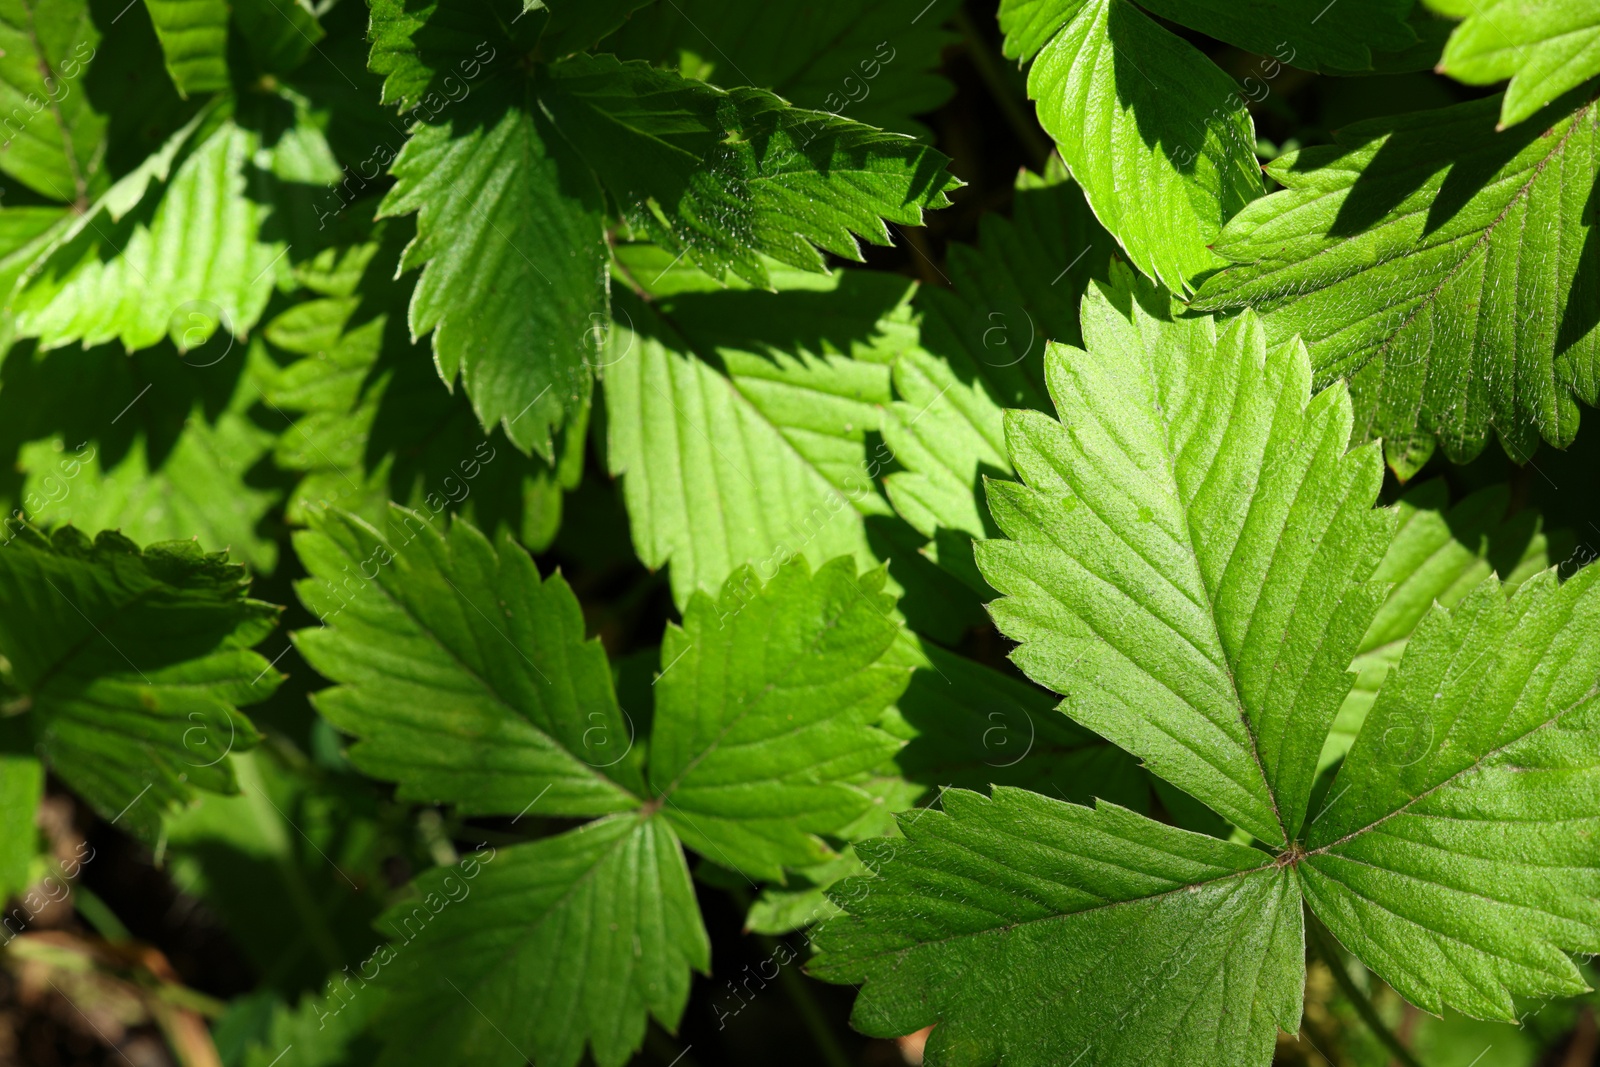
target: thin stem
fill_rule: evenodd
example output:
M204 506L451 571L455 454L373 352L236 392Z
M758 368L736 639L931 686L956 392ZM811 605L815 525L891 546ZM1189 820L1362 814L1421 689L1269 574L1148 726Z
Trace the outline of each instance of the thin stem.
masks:
M807 985L806 980L791 967L781 967L779 971L780 981L811 1033L823 1060L831 1067L851 1067L851 1061L839 1043L831 1026ZM769 952L776 950L776 940L765 935L757 938Z
M852 1061L838 1041L832 1027L802 976L792 966L782 965L778 969L778 979L811 1034L823 1061L830 1067L852 1067ZM747 914L751 903L749 894L738 888L730 888L726 890L742 914ZM774 937L759 934L754 936L769 959L775 957L778 941Z
M1042 169L1054 148L1053 144L1043 133L1015 90L1014 83L1007 75L1001 59L964 9L959 9L953 19L966 44L968 53L990 94L1021 141L1035 166Z
M1332 935L1313 917L1309 917L1308 927L1313 945L1328 967L1341 990L1352 1003L1362 1020L1402 1067L1424 1067L1421 1063L1382 1020L1370 998L1356 986L1347 969Z

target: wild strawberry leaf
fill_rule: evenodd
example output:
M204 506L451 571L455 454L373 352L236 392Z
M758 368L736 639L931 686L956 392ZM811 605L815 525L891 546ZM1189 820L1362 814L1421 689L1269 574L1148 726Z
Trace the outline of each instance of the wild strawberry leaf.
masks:
M748 568L730 578L717 600L697 593L663 644L652 709L622 711L599 642L585 641L579 604L558 574L542 581L529 556L507 539L496 550L463 520L443 532L398 507L389 543L355 517L331 512L296 542L312 578L299 585L303 599L327 624L295 635L309 662L340 684L314 698L327 719L358 738L349 755L358 768L399 781L401 796L451 803L462 813L550 816L609 814L563 835L508 849L475 887L475 860L419 879L420 903L400 905L382 923L404 963L390 970L383 1064L514 1064L527 1060L573 1067L587 1043L603 1067L624 1063L641 1041L647 1014L674 1028L688 996L689 968L707 969L707 953L679 841L745 877L782 878L785 865L811 865L834 855L818 835L837 835L874 805L856 781L899 748L898 740L871 726L905 687L910 671L885 656L898 636L880 571L858 576L853 561L840 559L812 574L802 560L785 565L764 586Z
M1567 953L1600 950L1600 909L1595 905L1600 811L1593 786L1600 772L1600 646L1591 637L1600 623L1600 570L1586 568L1563 584L1546 570L1506 597L1494 576L1486 579L1451 612L1436 606L1420 624L1397 668L1390 675L1332 786L1326 810L1308 829L1308 852L1299 867L1308 902L1334 935L1407 999L1436 1014L1445 1005L1478 1018L1514 1020L1513 996L1573 995L1587 988Z
M1420 470L1439 442L1451 460L1462 463L1480 453L1492 427L1512 457L1527 458L1542 438L1561 448L1572 442L1578 423L1577 399L1600 401L1595 365L1600 348L1600 287L1594 283L1593 191L1600 172L1600 111L1592 100L1560 101L1533 121L1495 133L1496 101L1487 99L1350 126L1334 144L1283 155L1267 170L1285 189L1251 205L1234 218L1213 247L1236 264L1206 280L1193 306L1209 310L1250 306L1260 312L1274 343L1299 334L1311 353L1319 383L1349 377L1362 437L1382 437L1388 462L1404 478Z
M1340 709L1320 761L1325 766L1346 754L1391 669L1399 660L1413 632L1435 603L1452 609L1491 572L1501 576L1502 590L1509 595L1529 578L1560 561L1571 535L1546 535L1540 515L1531 509L1508 514L1509 492L1503 485L1478 490L1450 506L1448 488L1441 478L1416 485L1396 502L1397 526L1395 536L1372 576L1376 582L1391 583L1388 595L1364 635L1352 665L1357 679Z
M1450 36L1438 69L1468 84L1489 85L1511 79L1502 101L1499 124L1502 129L1526 120L1564 94L1600 74L1600 10L1584 0L1489 0L1485 4L1466 0L1427 0L1428 5L1442 14L1465 19Z
M38 338L41 348L120 341L129 351L149 347L167 337L183 351L204 345L219 330L240 338L254 327L279 279L290 272L281 198L286 184L333 182L341 174L324 139L314 125L301 126L267 147L260 132L223 115L221 105L203 110L134 171L123 177L84 213L65 220L17 282L10 298L18 336ZM255 196L244 195L253 180Z
M206 554L192 541L156 543L143 549L114 531L101 532L93 541L73 527L64 527L47 538L31 527L8 524L0 563L0 651L35 749L46 764L104 817L149 842L158 838L164 815L189 798L195 788L229 793L236 785L226 753L250 747L259 736L237 706L266 699L281 680L269 663L250 649L272 629L279 609L247 598L244 568L227 563L225 553Z
M739 566L753 564L764 577L796 553L815 565L848 552L865 568L877 562L866 538L863 516L890 512L872 484L867 439L889 398L889 364L898 341L909 333L905 308L912 286L894 275L843 272L822 276L776 273L779 294L737 289L668 294L650 303L618 294L617 315L602 356L610 473L621 476L635 549L647 567L668 565L674 600L684 606L696 589L714 593ZM673 282L673 273L647 274L643 281Z
M1326 730L1350 683L1346 670L1383 592L1368 579L1390 537L1388 515L1372 510L1382 467L1372 447L1346 454L1351 409L1340 389L1308 399L1311 371L1302 346L1268 347L1259 321L1247 314L1216 333L1210 319L1158 319L1125 286L1091 289L1082 304L1086 351L1053 345L1045 370L1058 415L1008 410L1006 442L1022 483L988 482L993 518L1009 539L979 542L977 564L989 583L1006 596L990 605L998 627L1021 644L1012 657L1032 678L1063 695L1062 710L1145 761L1153 771L1264 841L1283 846L1299 831Z
M1093 289L1084 300L1085 352L1053 347L1047 371L1060 422L1035 411L1007 412L1007 444L1023 483L991 482L991 507L1010 540L980 543L979 567L1006 596L990 607L1026 672L1065 695L1063 710L1126 747L1255 836L1257 848L1187 834L1104 803L1090 809L997 787L992 798L947 791L942 813L901 816L903 836L855 846L876 879L841 883L829 895L846 912L822 928L814 974L865 985L852 1019L866 1033L893 1037L936 1023L926 1045L930 1065L1087 1062L1107 1067L1148 1063L1151 1048L1175 1063L1265 1065L1278 1029L1297 1031L1303 982L1302 903L1382 979L1424 1009L1513 1020L1515 997L1570 995L1585 987L1569 955L1600 946L1594 825L1600 700L1600 573L1586 568L1564 584L1548 569L1506 594L1490 575L1451 610L1434 603L1414 631L1315 815L1304 808L1317 755L1352 677L1343 668L1377 611L1384 584L1371 579L1391 518L1373 508L1382 472L1372 445L1349 452L1350 400L1338 384L1312 398L1309 361L1297 342L1271 349L1249 312L1216 335L1207 319L1161 322L1124 286ZM1484 551L1426 552L1420 526L1389 562L1409 587L1387 604L1386 623L1400 627L1424 587L1445 595ZM1234 717L1204 711L1220 690Z
M296 550L311 576L297 587L303 601L325 625L296 632L295 643L312 666L341 685L316 695L316 707L331 723L358 739L349 756L365 772L398 782L402 798L452 804L467 812L517 815L538 798L541 814L580 816L633 810L645 795L640 750L629 749L612 759L635 730L616 700L604 651L586 639L580 607L559 574L542 580L530 556L504 534L496 546L466 522L457 520L444 532L422 514L394 507L386 536L354 516L330 510L315 520L313 529L296 535Z
M1008 57L1034 60L1028 78L1028 95L1037 102L1039 121L1050 134L1101 223L1116 237L1135 266L1177 293L1190 289L1197 275L1223 264L1209 248L1229 218L1262 192L1253 123L1232 80L1191 45L1154 22L1127 0L1004 0L1000 13Z
M1295 874L1261 851L1154 822L1109 803L1087 808L1011 788L996 788L992 798L958 789L945 792L942 810L902 815L903 836L856 846L877 879L844 881L829 894L849 914L829 920L813 938L819 952L807 969L827 981L864 983L851 1024L871 1036L897 1036L936 1023L925 1049L926 1062L946 1066L1149 1063L1153 1049L1170 1062L1198 1065L1266 1064L1278 1029L1298 1031L1304 978L1302 910Z

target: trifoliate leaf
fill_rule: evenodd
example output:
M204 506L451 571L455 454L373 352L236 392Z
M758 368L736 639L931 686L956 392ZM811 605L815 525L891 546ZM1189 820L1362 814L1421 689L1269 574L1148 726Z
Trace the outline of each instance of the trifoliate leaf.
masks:
M900 816L903 839L890 838L857 847L878 879L845 881L829 895L850 914L830 920L813 938L819 952L808 970L827 981L864 983L851 1023L870 1036L897 1036L936 1023L925 1048L926 1062L947 1067L983 1067L990 1064L1148 1064L1153 1056L1194 1067L1266 1063L1278 1030L1298 1031L1304 975L1302 907L1294 873L1258 850L1169 827L1107 803L1091 809L1004 787L989 798L957 789L945 792L942 810Z
M161 45L166 67L179 93L183 97L227 88L230 82L226 55L230 9L226 0L144 0Z
M165 542L142 549L116 532L103 532L92 541L71 526L48 538L25 526L0 549L0 653L9 663L11 685L23 696L35 745L49 767L100 813L123 829L151 841L158 835L163 814L192 795L193 788L230 792L235 786L231 765L218 754L250 747L258 734L236 706L268 698L281 678L264 658L249 650L272 629L278 609L246 598L243 569L227 563L224 553L206 554L193 542Z
M1319 383L1350 376L1361 437L1382 437L1388 462L1404 478L1422 468L1438 440L1456 463L1479 454L1492 426L1511 456L1525 459L1542 438L1562 448L1571 441L1579 424L1575 395L1591 403L1600 400L1595 365L1600 348L1600 289L1592 281L1593 189L1600 170L1600 111L1593 102L1565 100L1521 127L1495 133L1496 101L1487 99L1447 108L1356 124L1343 131L1339 144L1284 154L1267 169L1286 189L1251 205L1231 221L1214 248L1238 264L1207 280L1194 306L1211 310L1249 306L1260 311L1274 343L1299 334L1310 350Z
M85 0L50 0L37 4L17 0L0 5L0 112L8 117L0 147L0 170L39 194L57 201L83 204L103 192L106 184L103 162L107 118L92 106L84 79L101 39Z
M983 216L976 248L950 245L946 271L956 289L920 288L913 307L921 316L920 345L905 348L893 367L896 401L882 422L883 438L898 468L883 481L895 510L932 543L923 551L976 588L985 589L971 561L971 539L993 535L979 493L981 475L1010 476L1001 415L1004 406L1045 408L1044 350L1050 340L1076 344L1081 340L1075 308L1091 276L1104 276L1114 246L1055 156L1042 177L1023 172L1017 181L1012 220Z
M1510 78L1500 110L1500 128L1521 123L1567 92L1600 74L1600 9L1585 0L1489 0L1484 4L1457 0L1428 0L1429 5L1444 14L1466 18L1450 36L1438 70L1468 84L1489 85Z
M1600 625L1600 570L1586 568L1562 585L1551 570L1526 581L1510 598L1488 577L1451 612L1436 606L1424 619L1388 680L1331 788L1329 804L1309 830L1308 851L1299 867L1307 900L1338 939L1407 999L1434 1014L1447 1005L1474 1017L1514 1020L1513 996L1571 996L1587 988L1567 953L1600 951L1596 837L1600 814L1593 783L1600 774L1600 645L1593 636Z
M1451 610L1492 572L1501 576L1503 592L1511 594L1530 577L1557 562L1537 512L1526 510L1507 516L1508 492L1502 485L1483 489L1449 506L1449 491L1441 479L1415 486L1396 503L1397 525L1394 539L1373 574L1374 581L1393 584L1362 640L1352 667L1358 676L1332 727L1321 761L1326 766L1347 752L1390 670L1399 660L1413 631L1435 603Z
M1033 59L1027 94L1038 103L1039 121L1052 136L1101 223L1116 237L1136 267L1178 293L1190 288L1196 275L1224 264L1209 248L1229 218L1262 192L1252 121L1231 79L1196 49L1157 24L1125 0L1005 0L999 17L1007 33L1006 55Z
M648 1014L669 1030L676 1029L688 998L691 968L708 972L710 951L681 847L663 817L628 813L603 819L534 843L471 853L459 868L433 870L415 882L416 899L398 904L378 920L393 936L382 978L390 990L378 1022L387 1043L379 1067L419 1064L512 1067L525 1062L574 1067L588 1042L600 1067L621 1067L642 1042Z
M633 14L625 27L604 42L603 49L625 59L644 59L725 88L751 86L768 90L799 107L838 114L868 125L924 137L928 131L913 117L934 111L952 95L951 83L933 72L941 65L941 52L955 37L942 28L957 5L951 0L859 0L776 8L730 0L677 0L672 4L653 4Z
M990 606L998 627L1021 644L1011 655L1029 676L1064 696L1062 710L1145 761L1153 771L1269 844L1286 845L1301 825L1324 737L1350 682L1347 667L1382 595L1368 579L1390 537L1389 515L1372 510L1383 472L1374 448L1346 454L1350 423L1349 398L1336 388L1309 400L1310 366L1301 345L1268 348L1260 322L1246 314L1216 336L1208 319L1161 321L1126 290L1095 287L1082 302L1086 351L1053 345L1045 367L1059 420L1031 410L1006 412L1007 449L1023 483L988 482L993 518L1010 539L979 542L976 562L990 585L1007 595Z
M598 641L586 641L579 604L559 574L542 581L530 556L506 536L495 547L467 522L457 520L444 533L421 514L396 507L391 512L388 537L354 516L331 510L294 539L298 555L312 577L298 584L301 599L324 625L296 632L294 642L313 667L340 685L315 695L316 708L335 726L358 739L349 752L353 763L368 774L398 781L401 798L452 804L467 813L518 815L537 802L540 814L595 815L637 808L645 795L640 752L631 746L636 729L616 701L609 669Z
M611 56L576 56L551 66L540 87L540 101L600 178L632 227L720 279L729 271L755 285L770 284L761 255L807 270L823 270L822 251L860 262L859 238L880 246L893 243L885 222L920 226L924 211L949 205L946 193L962 184L945 170L946 157L914 141L830 114L791 107L769 92L745 88L724 91L636 62L621 63Z
M603 362L608 464L613 475L621 475L635 549L643 563L654 568L669 563L674 601L684 606L695 589L715 593L736 568L751 563L765 577L796 553L817 566L841 554L852 554L865 569L876 562L863 530L863 514L888 514L888 506L872 485L866 442L889 398L889 359L902 332L910 283L893 275L843 272L830 276L780 277L785 292L688 292L649 303L618 293L616 325L609 331Z
M682 628L669 624L663 641L650 750L649 780L665 819L685 842L715 862L752 878L781 879L783 866L809 866L829 856L816 834L837 832L871 808L872 798L847 780L880 764L900 746L898 740L871 726L906 686L911 671L884 659L899 635L881 569L857 577L854 560L843 557L811 573L803 559L784 565L763 585L751 567L730 575L717 600L697 591L686 609Z

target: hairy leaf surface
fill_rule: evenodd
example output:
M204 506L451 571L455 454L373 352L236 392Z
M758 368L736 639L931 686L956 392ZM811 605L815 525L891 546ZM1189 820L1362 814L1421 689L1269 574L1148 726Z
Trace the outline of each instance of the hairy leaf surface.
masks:
M994 1064L1148 1064L1153 1049L1171 1062L1209 1065L1265 1063L1278 1029L1298 1030L1304 974L1300 895L1293 875L1259 850L1162 825L1107 803L1091 809L1008 788L997 788L992 798L959 790L946 791L942 811L899 817L904 837L857 846L878 879L845 881L830 894L850 914L830 920L814 938L820 953L808 969L827 980L864 983L851 1023L872 1036L898 1036L937 1022L926 1047L928 1062L960 1067Z
M296 632L296 645L317 670L341 684L316 696L317 709L336 726L358 738L350 757L364 771L400 782L400 796L426 802L451 802L467 812L517 814L537 800L542 814L593 815L635 809L644 795L640 751L613 758L634 730L615 697L609 669L597 641L586 641L578 603L559 574L542 581L529 555L504 536L497 547L464 521L443 532L420 514L395 507L387 538L358 518L332 511L295 539L297 551L312 577L298 585L303 601L326 625Z
M1495 133L1494 99L1353 125L1336 144L1285 154L1267 169L1285 189L1242 210L1214 246L1237 264L1207 280L1194 306L1211 310L1249 306L1261 312L1274 342L1299 334L1312 354L1319 382L1350 376L1362 437L1384 437L1387 460L1402 477L1419 471L1439 440L1451 461L1464 462L1480 452L1492 427L1513 457L1525 458L1542 438L1561 448L1571 442L1579 423L1576 399L1599 400L1600 286L1596 284L1594 193L1600 169L1600 111L1592 101L1565 101L1512 130Z
M1006 596L990 606L998 627L1021 644L1012 656L1031 677L1059 693L1070 716L1145 760L1152 770L1268 843L1286 845L1301 825L1323 737L1351 681L1345 670L1381 598L1381 588L1367 581L1389 538L1388 516L1372 510L1382 469L1371 447L1346 455L1351 410L1342 390L1328 390L1308 402L1311 370L1302 346L1268 348L1259 321L1244 315L1216 336L1207 318L1163 322L1150 316L1128 291L1094 288L1083 301L1086 351L1055 345L1045 368L1058 418L1031 411L1007 412L1007 446L1023 483L989 482L990 507L1009 539L979 542L976 559L985 579Z

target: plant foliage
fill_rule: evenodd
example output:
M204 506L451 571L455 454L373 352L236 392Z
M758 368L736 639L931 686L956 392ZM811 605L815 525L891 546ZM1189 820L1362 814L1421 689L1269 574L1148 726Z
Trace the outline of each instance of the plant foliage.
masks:
M181 1067L689 1067L727 1063L1286 1067L1575 1067L1593 1042L1593 955L1600 954L1600 511L1591 503L1600 379L1600 16L1589 0L0 0L0 861L0 1047L46 1067L100 1060Z

